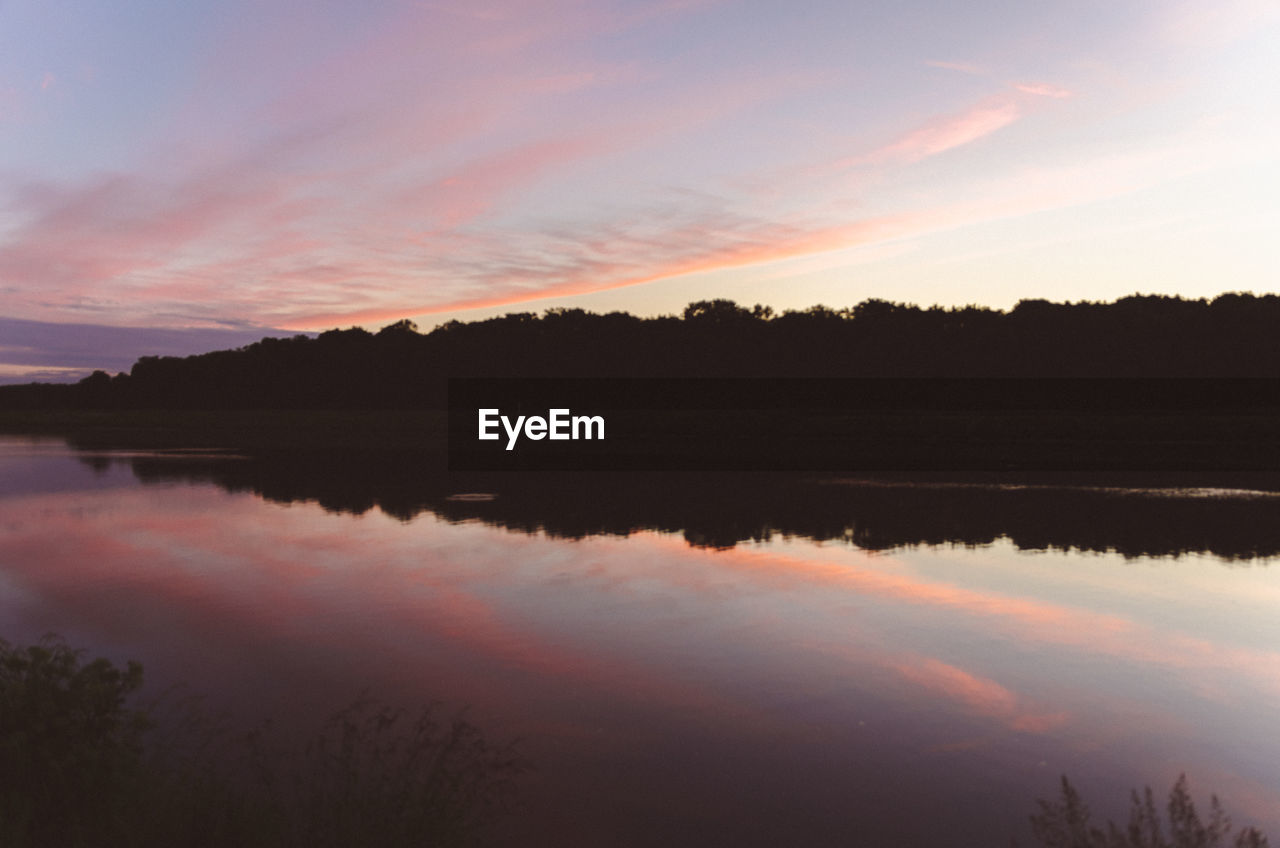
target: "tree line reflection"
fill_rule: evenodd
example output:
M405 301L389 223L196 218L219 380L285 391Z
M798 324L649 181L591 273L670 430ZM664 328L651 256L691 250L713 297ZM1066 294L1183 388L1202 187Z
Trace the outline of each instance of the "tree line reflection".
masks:
M1204 553L1237 562L1280 556L1280 478L1273 475L1055 477L1028 478L994 474L967 478L907 477L848 478L756 473L727 474L565 473L448 474L434 467L429 457L387 452L287 452L258 457L226 458L140 455L123 459L142 483L184 481L215 484L230 492L251 492L274 503L313 502L334 513L362 514L375 509L406 522L426 512L454 522L477 520L507 530L571 539L652 531L682 535L690 545L715 549L779 537L799 537L878 550L920 545L986 545L1005 537L1021 550L1114 551L1126 557L1171 557ZM82 461L97 469L112 461L100 454L83 456Z

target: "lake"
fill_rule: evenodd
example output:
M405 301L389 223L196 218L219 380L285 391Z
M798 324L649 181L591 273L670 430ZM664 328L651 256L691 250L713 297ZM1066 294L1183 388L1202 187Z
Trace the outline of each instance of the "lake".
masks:
M519 779L519 808L489 833L494 845L1005 845L1014 834L1028 845L1027 817L1067 774L1101 818L1124 815L1130 787L1151 785L1160 797L1185 772L1202 810L1216 792L1235 822L1280 835L1280 498L1273 480L1058 479L788 478L764 475L416 476L412 461L318 455L267 460L188 453L78 452L60 441L0 436L0 638L24 645L52 631L94 655L143 663L150 693L182 682L242 721L302 725L335 712L364 693L396 705L443 700L496 740L514 739L534 769Z

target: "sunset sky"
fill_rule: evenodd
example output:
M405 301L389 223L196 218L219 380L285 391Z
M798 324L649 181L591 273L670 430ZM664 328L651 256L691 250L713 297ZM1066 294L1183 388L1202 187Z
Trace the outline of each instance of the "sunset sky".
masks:
M715 0L500 0L348 3L287 0L188 2L0 0L0 381L74 378L95 367L124 371L136 356L235 346L265 334L415 319L420 325L563 305L658 315L711 296L784 308L849 305L871 297L924 304L1010 306L1021 298L1110 299L1135 292L1209 296L1225 291L1276 291L1280 265L1280 96L1280 5L1271 0L994 3Z

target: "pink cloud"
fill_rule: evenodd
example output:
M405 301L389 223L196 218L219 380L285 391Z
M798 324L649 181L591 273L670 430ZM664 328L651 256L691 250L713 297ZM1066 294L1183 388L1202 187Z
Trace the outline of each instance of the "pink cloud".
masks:
M477 218L493 207L499 199L538 178L554 167L567 165L604 150L609 144L602 139L576 137L542 141L468 163L442 177L412 188L389 200L380 212L392 220L421 219L429 230L452 230Z
M145 174L114 174L76 185L25 190L18 199L20 225L0 247L0 271L17 290L15 315L55 320L69 313L110 321L234 319L301 329L623 287L703 271L750 265L863 243L905 230L901 220L745 215L714 206L670 215L640 203L607 219L545 222L511 231L500 224L543 179L603 155L633 151L779 95L803 80L727 80L680 87L666 100L615 98L586 125L582 115L553 132L535 132L564 98L629 84L655 71L588 63L564 45L586 35L635 25L652 14L672 15L701 4L675 2L636 16L558 0L560 15L510 2L479 8L440 27L439 10L423 9L388 19L336 53L288 68L269 95L232 108L228 122L209 133L200 97L169 130L200 141L179 155L176 147ZM975 140L1017 117L1012 105L993 103L926 125L872 156L888 163L909 163ZM271 66L271 23L214 56L236 55L237 65L210 64L204 85L223 91ZM424 87L421 80L479 49L492 59L482 70L452 76L449 88ZM522 139L477 156L475 143L497 131Z
M829 585L872 596L982 618L990 628L1030 644L1054 645L1085 650L1092 654L1113 657L1134 663L1197 672L1194 683L1206 697L1219 697L1224 694L1209 678L1215 672L1224 670L1249 681L1268 697L1280 693L1280 652L1217 643L1162 628L1153 627L1123 616L1082 609L1049 601L998 594L920 578L883 568L737 548L713 554L724 563L761 577L790 584ZM986 692L993 704L1001 701L992 688Z
M775 178L775 182L803 181L806 185L818 181L829 183L831 179L842 172L855 169L863 173L884 173L895 167L908 166L980 140L1019 120L1026 112L1016 96L996 93L958 112L936 116L902 133L895 139L864 152L830 161L808 166Z
M218 175L170 186L131 176L117 175L98 180L78 190L49 189L28 194L36 201L27 208L29 223L0 249L0 274L18 288L46 302L67 305L90 297L118 301L116 312L127 311L131 302L145 294L147 275L165 273L177 255L204 240L220 237L228 230L255 225L286 196L289 187L262 174L257 180L244 176L227 180ZM211 281L198 293L204 296L215 294L218 281Z
M440 172L410 191L390 180L388 193L352 185L353 196L328 202L318 193L357 179L377 182L368 175L307 173L279 176L260 159L250 158L167 191L136 178L114 177L77 191L27 190L20 198L38 217L22 236L0 251L0 268L46 301L103 315L127 312L131 296L159 298L149 309L209 319L230 314L290 329L308 329L601 291L697 273L755 265L917 235L938 229L1087 201L1205 166L1194 146L1052 170L1017 173L991 184L982 197L892 215L849 219L747 216L725 199L686 197L678 208L637 206L603 219L511 231L471 228L480 215L501 215L503 201L556 170L627 144L629 125L590 137L549 138ZM993 132L1012 115L996 104L930 123L882 149L905 161ZM177 263L165 253L182 253Z
M504 3L463 16L463 25L443 28L422 11L389 20L335 55L297 66L265 89L274 93L230 107L226 122L209 128L207 101L192 97L190 110L166 129L179 138L146 172L105 175L76 185L27 187L14 194L18 225L0 244L0 271L15 289L9 309L28 318L136 323L227 319L297 326L310 315L406 314L402 310L500 294L514 275L516 289L532 285L530 256L548 256L539 232L516 231L530 255L512 255L507 232L475 229L518 208L527 192L548 174L608 153L628 151L778 94L778 86L738 80L685 86L669 99L635 98L628 87L650 71L589 61L564 45L589 33L632 26L654 14L674 14L698 4L671 3L637 17L563 0L561 11ZM242 77L248 92L275 49L255 33L240 34L245 49L213 52L238 57L234 66L212 62L197 89L231 90ZM604 109L555 121L562 99L620 86L626 96L603 101ZM474 64L474 41L496 37L504 44L482 67ZM423 85L451 62L472 62L446 86ZM594 269L606 263L570 254L564 264ZM545 285L566 285L563 275L552 273Z
M440 657L461 656L466 667L455 670L460 698L470 689L488 689L489 702L509 698L511 681L501 681L492 669L527 681L519 689L526 698L565 687L623 694L630 700L715 720L759 724L764 714L701 680L681 678L635 654L566 640L554 622L504 610L483 595L487 569L511 560L511 544L500 544L501 558L477 561L473 549L430 534L426 548L421 536L382 532L378 520L320 516L317 510L267 508L254 496L182 488L158 500L154 491L129 487L104 493L73 491L30 496L9 504L16 524L0 540L6 562L20 563L10 570L41 616L74 620L116 643L155 640L156 632L183 640L186 656L201 656L200 644L249 642L264 637L278 647L306 641L318 650L351 657L350 665L387 681L403 677L409 686L420 687L423 670ZM220 655L221 673L235 679L234 656L263 655L247 647ZM546 589L536 578L527 587L535 599ZM370 604L374 604L379 627L369 627ZM431 558L431 569L419 568L424 552ZM227 534L229 520L246 532ZM179 620L181 627L158 627L160 623Z
M1014 83L1012 87L1021 92L1032 95L1060 99L1072 98L1075 94L1067 89L1047 83Z
M404 316L511 305L549 297L560 297L615 289L704 272L749 266L869 243L909 232L915 220L909 216L868 219L846 224L807 227L767 221L750 221L731 217L706 219L630 241L616 230L597 238L573 239L550 264L531 255L516 255L511 263L496 262L498 271L481 270L483 284L470 287L485 294L413 303L405 300L365 310L347 310L293 315L283 322L298 327L326 326L350 321L377 322Z
M188 110L167 126L155 146L165 152L146 172L118 174L16 195L16 226L0 244L0 273L17 292L8 297L9 312L31 318L125 323L237 321L303 329L588 293L723 269L740 268L919 234L960 219L963 210L938 204L889 213L864 213L852 179L831 180L831 172L855 168L869 182L989 137L1036 109L1031 99L1060 97L1066 90L1035 81L918 125L877 148L807 172L807 181L797 187L784 174L768 181L777 203L734 185L732 176L692 198L606 196L599 210L574 205L603 182L604 165L616 166L624 184L634 160L650 165L634 181L661 182L683 139L814 81L794 78L673 80L660 68L603 62L580 47L594 35L626 29L654 14L677 15L701 3L671 2L636 14L571 0L551 4L492 3L461 13L426 5L388 17L317 55L290 54L283 66L273 57L288 22L281 16L215 47L199 84ZM225 123L209 124L209 98L244 89L229 105ZM279 72L268 86L257 82L267 68Z
M893 162L914 163L976 141L1011 124L1021 116L1021 110L1017 103L1006 98L996 97L987 100L959 114L938 118L905 134L895 141L866 155L847 160L846 165L881 164Z
M914 657L895 662L892 667L906 679L930 691L958 702L975 713L1002 721L1015 730L1032 733L1045 733L1061 726L1069 720L1069 714L1063 711L1048 712L1034 708L1026 699L991 679L973 674L958 667L930 657Z
M577 645L537 615L537 600L547 589L537 576L510 572L510 562L547 555L536 541L506 537L487 541L500 556L479 556L466 544L451 546L433 537L431 570L410 566L422 557L421 538L380 532L377 521L323 518L310 510L266 508L252 496L231 496L212 490L177 489L158 501L154 491L132 488L103 493L71 491L32 496L11 504L15 531L0 536L0 548L17 564L11 575L46 614L67 615L121 643L153 633L158 621L180 618L189 644L269 636L277 645L310 640L327 650L365 657L359 665L386 679L423 664L421 653L403 645L430 645L432 655L460 651L485 665L540 679L542 689L569 684L625 694L630 700L757 726L770 716L711 684L652 664L646 654ZM888 669L916 689L1020 731L1040 732L1058 721L999 683L939 659L865 647L859 642L811 642L789 617L758 619L761 630L748 638L770 641L782 630L803 656ZM672 581L688 592L703 593L731 585L738 591L756 591L750 584L772 573L748 569L718 554L675 547L681 569L656 568L652 556L630 554L633 544L664 547L662 538L633 539L625 551L605 546L585 558L569 555L557 567L571 574L591 563L604 563L605 570L591 579L592 590L616 596ZM512 615L477 593L492 580L487 571L505 562L506 580L525 581L534 603L527 612ZM379 628L369 630L364 606L349 607L350 596L372 600L369 586L375 586ZM397 653L388 654L379 633L394 633ZM128 613L140 600L151 613L143 618ZM103 603L101 586L117 590L106 594L118 601ZM643 605L650 588L628 601ZM226 534L228 521L246 532ZM327 622L323 632L313 631L315 621ZM737 578L726 584L724 567Z

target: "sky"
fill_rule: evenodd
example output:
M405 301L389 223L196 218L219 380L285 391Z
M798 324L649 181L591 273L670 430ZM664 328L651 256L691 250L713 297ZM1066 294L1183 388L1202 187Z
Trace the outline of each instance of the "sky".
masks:
M1007 308L1024 298L1109 300L1137 292L1200 297L1280 288L1280 97L1280 2L1261 0L980 2L816 0L497 0L397 2L0 0L0 382L76 378L95 368L123 371L136 356L237 346L257 337L412 319L421 326L561 306L647 315L677 313L690 301L721 297L785 310L868 300Z

